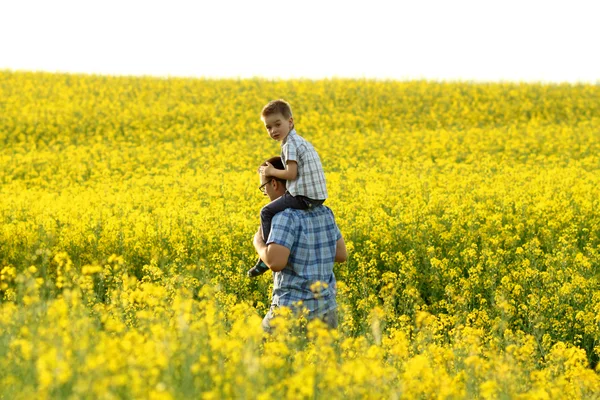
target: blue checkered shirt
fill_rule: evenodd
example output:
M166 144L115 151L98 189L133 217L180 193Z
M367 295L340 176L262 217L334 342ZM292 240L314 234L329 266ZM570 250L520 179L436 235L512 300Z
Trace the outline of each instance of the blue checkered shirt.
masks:
M319 206L311 210L305 210L287 209L275 215L272 221L272 228L266 244L275 243L290 249L288 263L284 269L273 274L274 281L272 301L272 305L291 307L297 306L297 302L302 301L302 306L309 310L309 318L318 316L337 307L336 298L336 280L333 271L337 241L342 237L331 210L325 206Z
M298 135L294 129L292 129L281 145L281 156L284 166L289 161L296 161L298 168L296 179L287 181L287 190L294 196L300 195L315 200L325 200L328 196L323 168L318 154L310 142Z

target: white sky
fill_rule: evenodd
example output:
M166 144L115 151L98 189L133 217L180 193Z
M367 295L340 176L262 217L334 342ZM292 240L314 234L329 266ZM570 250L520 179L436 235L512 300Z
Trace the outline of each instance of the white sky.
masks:
M131 75L229 77L315 78L332 77L496 81L586 82L600 83L600 0L535 1L531 0L364 1L294 0L203 1L55 0L0 0L0 69L35 70Z

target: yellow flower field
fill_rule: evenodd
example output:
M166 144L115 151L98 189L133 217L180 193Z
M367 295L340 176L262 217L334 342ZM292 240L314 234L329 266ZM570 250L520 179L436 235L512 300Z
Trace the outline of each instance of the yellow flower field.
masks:
M600 399L600 117L600 85L492 84L352 80L290 81L115 77L0 71L0 399L30 399L347 398ZM258 116L263 105L277 97L291 101L297 132L313 143L323 162L330 197L327 201L348 244L349 261L335 266L341 327L335 332L290 314L272 337L264 335L259 324L270 303L271 272L251 281L244 274L257 258L251 242L265 198L258 190L257 166L279 152L279 143L270 140Z

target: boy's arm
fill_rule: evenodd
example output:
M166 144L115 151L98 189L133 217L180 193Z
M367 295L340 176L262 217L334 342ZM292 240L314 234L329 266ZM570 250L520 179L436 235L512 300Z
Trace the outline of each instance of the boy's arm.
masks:
M286 180L292 180L296 179L297 175L297 161L287 161L285 170L281 170L274 168L271 164L267 162L267 166L264 169L264 175Z

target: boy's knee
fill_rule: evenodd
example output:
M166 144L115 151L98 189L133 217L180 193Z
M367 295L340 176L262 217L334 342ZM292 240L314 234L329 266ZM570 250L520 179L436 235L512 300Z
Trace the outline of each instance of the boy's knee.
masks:
M260 213L260 215L263 220L268 218L273 217L274 213L272 211L268 206L264 206L261 210Z

